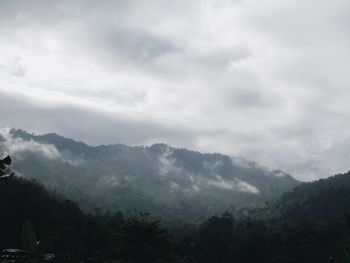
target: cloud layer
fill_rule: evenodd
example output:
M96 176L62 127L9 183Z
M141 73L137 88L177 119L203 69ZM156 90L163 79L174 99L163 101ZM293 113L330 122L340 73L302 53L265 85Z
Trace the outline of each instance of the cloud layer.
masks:
M11 135L10 130L5 128L6 129L0 129L0 149L4 151L0 155L8 155L15 156L18 158L22 158L22 154L26 154L28 152L32 152L40 155L50 159L57 159L62 157L58 150L54 145L36 142L32 140L28 141L21 138L16 138Z
M303 180L310 180L348 170L350 138L350 107L348 102L350 77L348 73L350 57L349 11L350 3L345 0L326 1L322 0L289 1L285 0L245 0L145 1L139 0L123 1L63 0L57 1L3 0L0 7L0 101L2 108L0 115L0 126L18 127L37 132L53 131L94 144L119 142L130 144L147 144L159 141L209 152L222 152L247 158L267 166L286 171Z

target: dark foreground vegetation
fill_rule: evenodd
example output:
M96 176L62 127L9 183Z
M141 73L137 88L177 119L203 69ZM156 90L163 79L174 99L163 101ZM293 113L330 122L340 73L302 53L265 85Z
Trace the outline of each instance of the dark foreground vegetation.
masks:
M148 263L167 262L200 263L257 262L296 263L349 262L350 244L350 174L343 174L322 181L300 185L277 201L267 204L264 209L231 211L210 218L198 226L177 222L164 222L147 214L136 212L132 215L125 216L121 213L109 214L102 214L97 211L93 215L84 214L75 203L49 192L38 183L13 176L0 179L0 249L23 248L23 225L30 221L39 241L50 236L49 243L46 239L45 253L53 253L56 258L50 262L107 262Z

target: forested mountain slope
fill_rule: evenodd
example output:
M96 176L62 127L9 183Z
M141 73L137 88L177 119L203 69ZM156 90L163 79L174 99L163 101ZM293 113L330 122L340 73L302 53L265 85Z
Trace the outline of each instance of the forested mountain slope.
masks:
M68 262L106 262L110 261L144 263L150 262L197 263L261 262L284 263L349 263L350 241L350 207L348 202L350 195L350 172L309 183L300 184L276 200L270 202L263 208L249 209L251 213L239 218L228 212L210 217L197 224L181 224L176 217L159 222L154 220L154 213L149 218L146 214L136 213L126 217L122 213L106 214L95 211L93 215L84 214L73 202L51 193L39 184L23 178L13 177L0 177L0 207L2 214L0 225L1 234L0 249L21 247L21 226L27 219L33 224L40 240L48 233L53 233L53 239L46 251L55 254L57 262L63 262L63 257Z
M6 130L1 130L0 145L1 152L11 154L15 161L14 169L20 174L37 179L50 189L54 190L73 200L77 201L83 209L91 211L96 208L105 211L146 211L156 215L181 218L202 219L233 206L241 206L256 207L260 206L266 201L279 197L282 193L291 189L299 183L290 176L280 171L272 171L246 160L219 154L205 154L184 149L177 149L164 144L157 144L149 146L132 147L118 144L93 147L55 134L37 135L30 134L22 130Z
M274 203L274 209L286 220L294 221L299 220L309 220L323 222L345 218L350 219L350 171L344 174L340 174L313 182L301 184L293 189L293 190L282 195L278 201Z

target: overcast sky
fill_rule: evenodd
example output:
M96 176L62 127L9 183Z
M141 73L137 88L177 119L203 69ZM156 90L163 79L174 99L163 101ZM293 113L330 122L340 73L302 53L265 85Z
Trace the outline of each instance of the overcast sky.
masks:
M281 169L302 180L311 180L350 170L350 0L342 0L134 0L0 0L0 127L22 128L35 133L54 132L93 144L123 143L131 145L140 145L161 142L206 152L220 152L243 157L274 169Z

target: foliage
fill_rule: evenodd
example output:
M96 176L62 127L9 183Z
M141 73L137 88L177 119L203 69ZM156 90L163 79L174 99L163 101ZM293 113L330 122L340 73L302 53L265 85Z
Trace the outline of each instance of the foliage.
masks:
M125 262L143 263L160 262L168 262L171 245L170 237L168 235L165 230L162 229L158 220L154 221L149 221L148 214L142 213L138 213L126 219L122 225L120 230L121 240L120 238L119 254Z
M15 177L7 181L0 180L0 249L21 247L21 235L23 240L23 248L37 254L50 251L56 255L56 262L76 262L161 263L241 263L259 262L282 263L333 263L349 262L350 240L350 172L313 183L303 184L261 209L236 209L213 216L198 225L178 225L178 220L161 220L147 213L136 213L125 215L119 212L113 214L103 213L98 210L92 214L84 214L75 203L48 191L37 182ZM56 233L52 244L47 245L49 239L46 233ZM32 224L25 221L29 220Z

